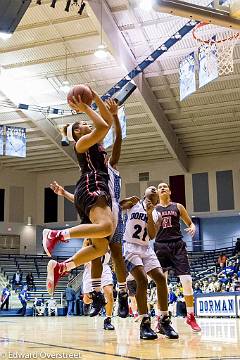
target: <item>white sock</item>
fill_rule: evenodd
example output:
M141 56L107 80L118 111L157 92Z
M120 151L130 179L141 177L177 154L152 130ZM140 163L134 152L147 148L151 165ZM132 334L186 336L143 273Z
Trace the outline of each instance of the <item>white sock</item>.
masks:
M66 240L70 239L70 230L68 229L64 229L66 230L61 230L61 234L63 235L64 240Z

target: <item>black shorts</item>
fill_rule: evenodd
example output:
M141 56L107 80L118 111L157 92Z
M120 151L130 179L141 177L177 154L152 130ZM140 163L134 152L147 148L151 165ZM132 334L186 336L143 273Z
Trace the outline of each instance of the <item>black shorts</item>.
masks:
M174 270L176 276L183 275L190 275L190 267L186 247L186 243L181 239L175 241L161 242L154 242L154 250L156 254L164 272L170 270Z
M131 281L127 281L127 287L129 296L133 297L134 296L136 295L137 285L136 281L134 280L129 280Z
M99 198L103 196L106 200L109 207L111 208L112 204L108 186L108 182L109 178L107 173L101 172L92 172L90 173L86 173L82 175L76 186L74 194L74 203L80 217L83 223L91 223L89 216L90 209L94 206Z

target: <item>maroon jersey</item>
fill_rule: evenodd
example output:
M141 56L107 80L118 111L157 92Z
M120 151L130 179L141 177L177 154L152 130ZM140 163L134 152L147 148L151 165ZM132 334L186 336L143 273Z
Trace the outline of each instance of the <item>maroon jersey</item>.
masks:
M82 173L82 175L86 173L95 172L102 172L108 174L107 159L107 153L103 146L100 144L96 144L92 146L85 152L83 153L77 153L76 150L75 150L80 168Z
M180 228L180 213L177 206L177 203L175 203L171 202L167 207L162 207L164 206L158 205L156 207L156 211L161 215L162 219L161 225L156 236L155 241L158 242L176 241L183 238Z

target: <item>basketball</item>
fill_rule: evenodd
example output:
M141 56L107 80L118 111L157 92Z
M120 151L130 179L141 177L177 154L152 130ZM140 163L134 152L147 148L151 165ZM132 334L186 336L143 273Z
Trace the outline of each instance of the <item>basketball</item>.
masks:
M90 89L87 85L81 84L74 86L69 92L67 96L67 101L73 101L73 95L78 101L78 95L80 95L82 102L90 106L93 100L92 93Z

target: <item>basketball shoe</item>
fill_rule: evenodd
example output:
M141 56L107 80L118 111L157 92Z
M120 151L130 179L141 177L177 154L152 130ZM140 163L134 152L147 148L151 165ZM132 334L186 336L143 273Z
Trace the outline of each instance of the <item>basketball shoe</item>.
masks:
M122 318L126 318L128 316L129 312L128 299L128 295L126 291L119 291L118 296L118 316Z
M46 229L44 229L43 232L43 239L42 241L43 247L46 253L49 257L51 257L51 253L55 246L58 242L69 242L69 240L65 240L61 232L61 231Z
M47 270L47 281L46 285L48 293L52 296L53 295L57 284L60 278L64 276L68 275L67 269L66 268L66 264L65 262L59 263L58 262L54 260L50 260L48 263Z
M171 325L171 321L169 316L167 315L163 315L165 316L158 316L157 319L157 324L156 331L170 339L178 339L179 337L179 336L176 331L175 331Z
M200 326L197 323L195 318L194 313L189 313L188 312L187 317L186 323L191 327L194 332L200 332L201 330Z
M140 338L146 340L153 340L158 338L157 334L151 329L151 321L149 316L147 317L143 317L140 326Z
M92 304L91 309L89 313L90 318L91 317L95 317L94 316L98 315L101 310L106 304L105 298L102 292L100 291L93 291L92 293L91 291Z
M107 317L104 321L104 330L115 330L114 326L111 324L111 317Z

